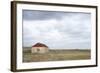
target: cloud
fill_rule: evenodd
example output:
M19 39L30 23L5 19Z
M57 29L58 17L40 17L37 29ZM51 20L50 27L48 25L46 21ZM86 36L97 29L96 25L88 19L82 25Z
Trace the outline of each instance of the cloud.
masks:
M48 11L44 12L45 11L41 11L37 10L39 11L35 10L23 10L23 19L26 20L46 20L54 18L59 19L63 16L62 15L66 14L64 13L58 13L54 11L55 12L51 11L53 12Z
M78 12L74 12L75 13L75 15L73 14L73 12L62 12L62 11L57 12L57 11L43 11L43 10L25 10L25 9L22 11L23 12L23 18L24 20L48 20L48 19L52 19L53 18L53 19L61 20L62 19L62 16L65 16L66 15L67 17L70 17L70 18L73 17L73 15L76 16L76 19L77 17L80 16L81 13ZM82 13L84 15L82 16L83 18L85 17L85 19L87 19L86 16L88 17L89 15L88 15L89 13ZM84 16L85 15L85 16Z
M53 49L61 49L59 48L66 49L68 48L73 49L78 49L91 48L91 18L90 20L91 14L87 13L86 14L84 13L59 13L55 15L51 12L45 12L44 11L41 13L39 11L39 15L33 18L32 16L32 18L27 20L28 19L24 19L23 22L23 46L31 46L38 42L44 43L45 44L51 48L51 49L55 48ZM55 16L48 16L52 14L49 13L51 13ZM43 17L45 18L41 19L41 18L43 15L45 16ZM59 20L57 17L57 16L61 17ZM33 11L31 12L34 14L36 14ZM27 14L26 12L25 16ZM43 14L42 16L42 13L45 13ZM47 14L48 15L45 15L44 14ZM29 17L31 17L30 15ZM59 14L61 15L58 15ZM39 18L40 16L40 19Z

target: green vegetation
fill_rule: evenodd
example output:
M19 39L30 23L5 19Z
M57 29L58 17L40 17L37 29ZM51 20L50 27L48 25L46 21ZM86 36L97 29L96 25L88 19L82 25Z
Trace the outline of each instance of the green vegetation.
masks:
M23 62L34 62L47 61L57 61L70 60L81 60L90 59L91 58L90 54L91 56L90 52L91 54L90 50L82 50L78 49L72 50L63 50L65 49L61 50L49 50L49 52L47 53L40 54L36 53L32 54L31 52L31 48L24 48L23 53Z

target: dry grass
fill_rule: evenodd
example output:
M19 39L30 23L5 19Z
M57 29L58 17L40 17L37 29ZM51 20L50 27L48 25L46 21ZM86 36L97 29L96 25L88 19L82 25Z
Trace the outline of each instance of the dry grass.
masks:
M29 48L27 49L29 50L23 50L23 62L34 62L47 61L56 61L69 60L81 60L90 59L91 58L90 54L90 50L76 50L78 49L74 50L51 50L47 53L41 54L34 53L36 54L32 54Z

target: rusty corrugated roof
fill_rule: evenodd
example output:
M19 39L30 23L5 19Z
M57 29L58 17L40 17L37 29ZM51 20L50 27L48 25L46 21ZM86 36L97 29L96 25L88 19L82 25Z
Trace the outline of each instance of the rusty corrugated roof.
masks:
M31 47L47 47L47 48L49 47L44 44L40 43L36 43L36 44Z

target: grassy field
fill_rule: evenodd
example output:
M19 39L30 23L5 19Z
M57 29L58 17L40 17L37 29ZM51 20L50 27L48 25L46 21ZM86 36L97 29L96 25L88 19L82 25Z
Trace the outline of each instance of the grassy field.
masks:
M91 53L90 55L91 51L89 50L79 50L81 49L69 50L70 49L66 50L62 49L64 50L49 50L49 52L48 53L40 54L35 54L37 53L33 54L31 52L31 48L27 47L25 47L23 51L23 62L34 62L47 61L57 61L70 60L81 60L90 59L91 57Z

